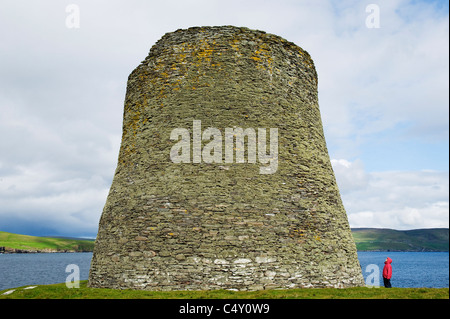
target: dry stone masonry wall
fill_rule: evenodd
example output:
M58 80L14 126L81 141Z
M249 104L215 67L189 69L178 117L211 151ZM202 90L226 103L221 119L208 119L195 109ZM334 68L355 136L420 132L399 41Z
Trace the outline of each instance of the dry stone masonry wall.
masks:
M298 46L277 36L245 28L225 26L221 27L195 27L166 34L152 47L148 56L129 76L123 116L123 134L116 172L100 221L89 277L89 286L123 289L169 290L220 289L253 290L277 288L324 287L348 287L364 285L357 254L326 147L318 104L316 71L310 55ZM259 128L266 128L268 155L270 128L277 128L276 169L264 174L259 170L269 162L250 161L252 149L248 137L243 145L236 142L231 150L244 155L244 162L233 152L232 162L226 159L225 131L239 133L238 128L254 130L259 141L264 137ZM186 152L188 161L175 162L171 156L174 147L184 137L170 136L176 128L187 133L186 148L180 148L179 152ZM200 149L204 150L199 157L194 153ZM208 148L212 139L218 143Z

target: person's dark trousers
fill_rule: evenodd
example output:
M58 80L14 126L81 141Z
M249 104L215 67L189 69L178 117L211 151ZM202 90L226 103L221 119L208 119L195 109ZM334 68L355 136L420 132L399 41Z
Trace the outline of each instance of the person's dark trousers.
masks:
M384 283L384 287L387 288L391 288L391 286L390 279L384 278L383 277Z

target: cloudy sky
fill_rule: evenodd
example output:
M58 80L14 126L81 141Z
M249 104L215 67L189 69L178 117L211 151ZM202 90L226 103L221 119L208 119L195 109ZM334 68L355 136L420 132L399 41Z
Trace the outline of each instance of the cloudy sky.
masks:
M323 0L223 1L202 0L192 1L163 1L1 0L0 12L0 230L33 235L55 235L95 237L101 212L113 177L120 145L124 95L128 74L146 57L151 46L165 33L192 26L225 25L244 26L276 34L300 46L311 54L319 74L319 100L327 144L351 227L373 227L401 229L448 227L449 222L449 121L449 1L368 0L327 1Z

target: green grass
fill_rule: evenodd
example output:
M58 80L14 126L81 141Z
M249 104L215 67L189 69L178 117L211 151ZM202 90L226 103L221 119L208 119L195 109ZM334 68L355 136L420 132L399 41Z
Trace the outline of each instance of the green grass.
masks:
M15 288L14 292L7 295L2 294L13 289L9 289L0 291L0 299L449 299L449 288L395 288L387 289L382 287L378 288L359 287L355 288L339 289L330 288L312 289L268 290L246 292L237 292L224 290L202 291L151 291L129 290L122 290L91 288L87 288L87 281L80 281L80 288L67 288L65 284L41 285L33 289Z
M93 251L94 241L92 240L85 240L73 239L61 238L39 237L16 234L0 231L0 247L7 247L16 249L29 250L41 250L48 249L60 251L68 250L81 251Z
M439 228L441 229L420 229L403 231L401 230L386 229L366 228L352 229L352 233L358 251L442 251L449 251L449 229Z

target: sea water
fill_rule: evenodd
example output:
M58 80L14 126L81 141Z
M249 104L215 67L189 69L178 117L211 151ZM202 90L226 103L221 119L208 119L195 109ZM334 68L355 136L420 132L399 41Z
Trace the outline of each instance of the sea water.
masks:
M392 276L391 281L392 287L411 288L425 287L432 288L449 288L449 252L358 252L358 256L366 283L368 276L377 274L379 285L383 286L382 273L386 257L392 258Z
M391 281L393 287L412 288L416 287L449 288L449 252L357 252L364 278L377 275L379 284L384 285L381 276L386 257L392 258L393 275ZM63 283L73 279L73 269L66 270L68 265L76 265L79 269L80 280L87 280L88 278L92 253L30 253L26 254L0 254L0 290L30 285L41 285Z
M66 272L67 265L78 265L80 280L86 280L88 277L92 253L88 252L85 253L29 253L7 254L0 254L0 290L19 287L27 285L42 285L60 283L64 283L69 276L69 281L73 280L74 270L70 269Z

